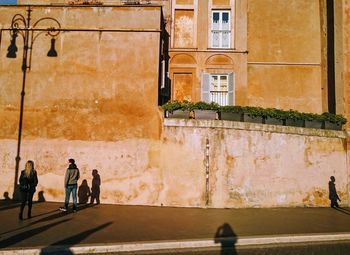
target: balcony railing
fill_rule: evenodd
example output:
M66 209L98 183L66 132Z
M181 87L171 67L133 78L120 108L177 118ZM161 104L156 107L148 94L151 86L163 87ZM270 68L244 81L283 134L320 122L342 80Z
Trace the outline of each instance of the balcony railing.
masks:
M212 102L215 102L222 106L228 105L228 92L226 91L210 91L210 98Z

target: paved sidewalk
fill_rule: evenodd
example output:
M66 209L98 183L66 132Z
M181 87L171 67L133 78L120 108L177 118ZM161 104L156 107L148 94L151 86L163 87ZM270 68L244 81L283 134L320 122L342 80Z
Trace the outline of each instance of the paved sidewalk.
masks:
M33 219L18 221L19 205L0 201L0 254L49 254L53 251L61 250L58 254L70 254L145 250L152 249L165 249L220 246L213 240L217 229L225 223L229 224L237 241L236 245L265 244L269 243L323 241L338 240L350 240L350 209L346 208L339 210L328 208L285 208L263 209L213 209L191 208L179 208L140 206L101 205L80 207L77 213L66 213L58 211L59 203L37 203L33 205Z

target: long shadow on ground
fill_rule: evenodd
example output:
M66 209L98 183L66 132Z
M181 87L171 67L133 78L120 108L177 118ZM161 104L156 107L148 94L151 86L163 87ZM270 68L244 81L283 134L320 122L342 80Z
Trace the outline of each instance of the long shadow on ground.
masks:
M71 248L69 248L75 244L78 244L92 234L98 231L109 226L110 225L114 223L112 222L108 222L101 225L91 229L72 236L59 241L52 244L42 249L40 255L57 254L63 255L67 255L74 254L71 250Z
M33 236L37 234L39 234L53 227L68 221L71 219L66 219L61 221L56 222L43 226L20 233L10 237L4 240L0 241L0 248L5 248L13 245L17 243Z

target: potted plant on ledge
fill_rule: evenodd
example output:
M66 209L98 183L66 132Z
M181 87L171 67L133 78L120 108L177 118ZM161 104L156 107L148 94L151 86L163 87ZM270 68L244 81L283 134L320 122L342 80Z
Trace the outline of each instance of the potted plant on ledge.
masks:
M165 112L165 117L168 118L183 118L188 119L190 116L190 112L192 111L193 107L193 103L186 101L181 102L176 100L174 101L169 101L166 103L162 105L162 108Z
M221 106L218 112L220 121L221 120L240 121L243 121L243 110L242 106L236 106L231 105L227 106Z
M242 108L243 112L243 121L246 122L259 123L263 123L265 114L264 113L264 109L260 107L259 107L246 106Z
M219 107L219 106L217 103L213 102L209 103L201 101L198 102L193 105L193 107L194 115L195 119L209 119L214 120L219 118L217 118L217 114Z
M338 130L342 130L342 125L346 124L347 120L342 115L338 115L326 112L322 114L322 115L324 122L324 128L327 129Z
M304 118L303 114L295 110L291 110L285 112L286 116L285 125L287 126L304 127Z
M308 128L313 128L320 129L324 127L324 119L322 115L311 113L303 113L305 123L305 127Z
M286 116L286 112L282 110L274 108L267 108L264 110L265 120L264 124L277 125L285 125Z

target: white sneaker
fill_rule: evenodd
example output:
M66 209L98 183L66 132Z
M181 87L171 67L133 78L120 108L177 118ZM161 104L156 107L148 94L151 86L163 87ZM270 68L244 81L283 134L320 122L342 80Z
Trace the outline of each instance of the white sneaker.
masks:
M59 210L65 212L67 211L67 209L63 207L60 207Z

